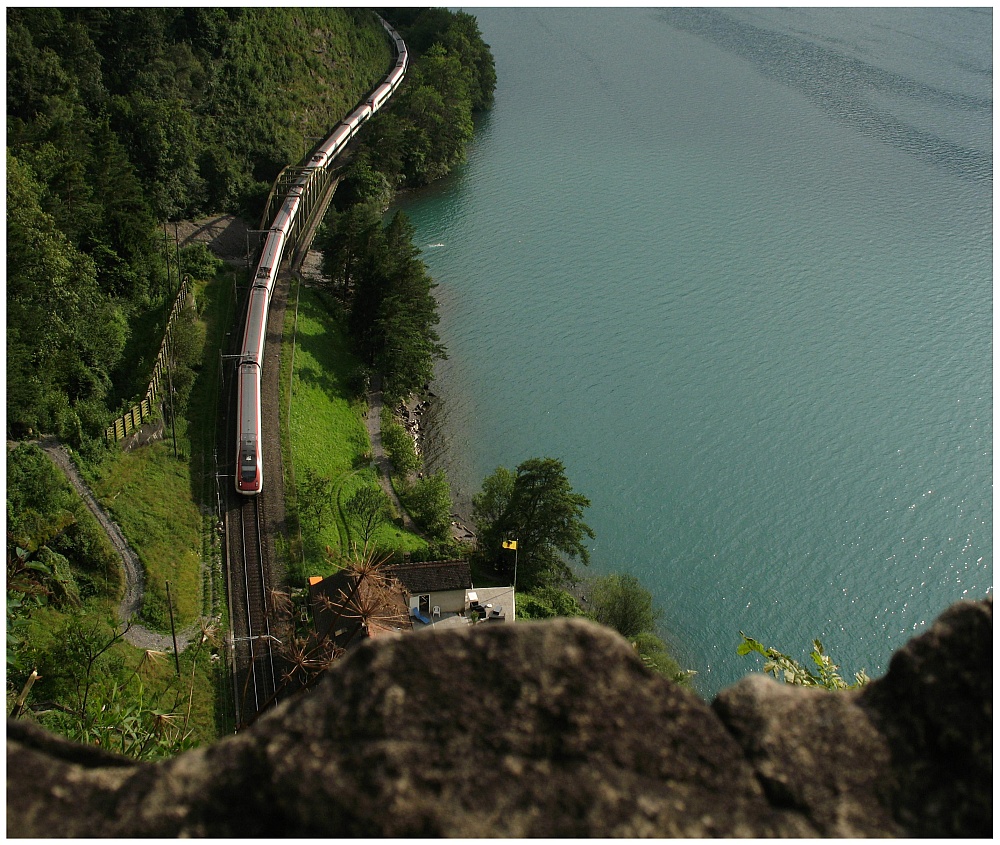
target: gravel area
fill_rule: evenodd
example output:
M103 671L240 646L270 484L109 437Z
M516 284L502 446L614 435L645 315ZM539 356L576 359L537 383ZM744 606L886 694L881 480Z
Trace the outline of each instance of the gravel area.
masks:
M215 216L194 221L183 221L176 224L176 232L181 248L200 242L205 243L214 254L231 264L245 264L249 245L255 242L256 234L251 234L251 229L244 221L233 216Z

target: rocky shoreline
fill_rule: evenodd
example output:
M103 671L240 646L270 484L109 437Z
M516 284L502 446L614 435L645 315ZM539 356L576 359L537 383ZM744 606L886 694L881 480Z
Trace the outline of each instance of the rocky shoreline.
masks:
M434 472L433 467L427 465L425 442L433 431L431 420L434 416L433 412L439 399L438 395L433 392L427 383L419 393L412 394L407 401L393 411L413 441L416 454L424 461L424 472ZM471 512L471 502L467 507L456 501L453 496L452 511L450 515L452 537L456 542L474 544L476 539Z

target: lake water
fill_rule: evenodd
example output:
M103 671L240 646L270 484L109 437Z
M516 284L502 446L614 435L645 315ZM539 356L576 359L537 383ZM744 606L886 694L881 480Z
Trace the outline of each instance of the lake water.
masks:
M467 165L451 179L403 202L437 287L448 359L438 367L435 391L441 396L431 457L448 471L456 497L467 503L490 471L539 455L562 459L573 488L592 499L586 519L595 531L590 572L633 572L663 609L662 632L707 697L755 667L735 653L741 630L803 660L818 636L849 677L858 668L879 676L893 652L957 599L985 597L992 589L992 19L991 9L504 9L472 9L497 59L496 106L480 123Z

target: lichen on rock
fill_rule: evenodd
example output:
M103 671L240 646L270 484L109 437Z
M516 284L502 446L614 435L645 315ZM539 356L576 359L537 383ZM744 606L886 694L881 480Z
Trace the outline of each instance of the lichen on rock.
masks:
M835 692L790 687L753 675L722 692L712 705L647 669L624 640L606 628L578 619L478 627L427 636L401 636L367 643L335 666L312 692L287 702L241 734L157 764L137 763L58 739L25 722L8 720L7 830L10 836L256 836L641 837L990 836L992 826L992 600L959 603L894 656L887 675L859 691Z

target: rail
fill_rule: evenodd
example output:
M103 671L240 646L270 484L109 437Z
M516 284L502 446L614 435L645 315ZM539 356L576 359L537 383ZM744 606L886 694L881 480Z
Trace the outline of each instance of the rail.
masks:
M236 506L232 499L245 499L233 481L227 501L225 521L227 580L230 591L229 607L232 633L230 652L233 659L233 684L238 714L238 730L250 724L276 702L281 681L274 664L285 665L286 659L273 646L281 644L271 633L269 615L274 612L268 593L271 558L263 538L262 486L256 489L256 495ZM382 24L396 45L396 63L385 78L354 111L349 114L309 159L315 165L284 168L271 190L260 229L265 238L257 272L255 290L266 289L266 296L249 299L246 319L267 321L271 298L283 260L291 259L293 266L307 245L341 175L331 167L334 158L343 152L362 124L382 107L401 82L408 61L404 42L381 17ZM259 365L257 383L250 386L252 401L264 403L259 373L265 368L263 335L257 335L239 355L250 355ZM243 384L232 381L227 402L230 420L241 401ZM228 439L237 433L237 427L226 424L224 454L236 456L237 441ZM263 406L257 416L256 443L263 443ZM263 467L263 447L258 446L258 459ZM224 467L239 468L239 459ZM275 465L275 478L280 477L280 466Z
M278 684L273 645L275 638L271 635L266 591L268 582L261 530L261 504L258 497L242 503L240 510L240 527L242 555L244 563L242 583L232 584L244 594L232 597L234 606L238 605L245 614L245 626L246 636L234 637L233 646L236 656L236 667L240 677L237 684L239 690L238 715L240 726L248 725L260 712L276 703L276 692Z

